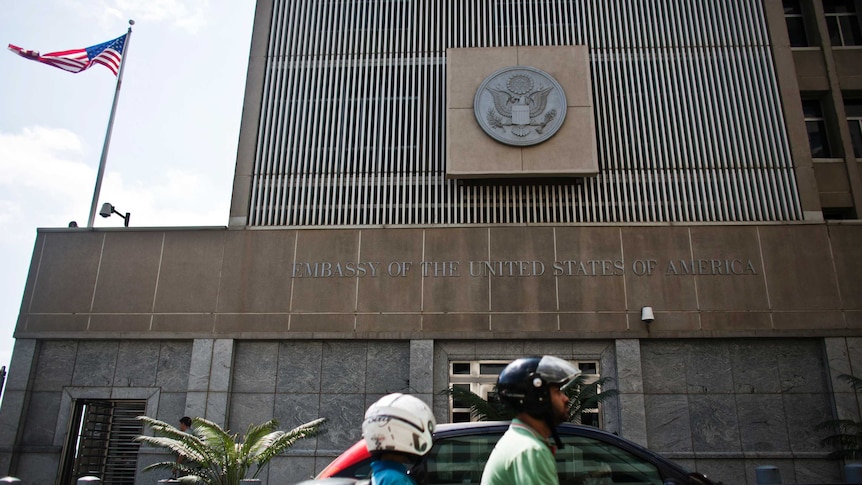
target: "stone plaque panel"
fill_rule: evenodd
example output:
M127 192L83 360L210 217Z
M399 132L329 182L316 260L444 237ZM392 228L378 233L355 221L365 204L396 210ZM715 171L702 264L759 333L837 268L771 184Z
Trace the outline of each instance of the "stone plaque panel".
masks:
M836 275L831 255L828 234L825 225L803 225L795 226L762 226L758 228L764 260L764 267L767 277L769 296L773 310L815 310L835 308L840 306Z
M291 274L293 268L296 231L263 231L252 233L241 231L232 231L227 233L225 241L225 255L219 294L218 308L220 312L288 312L290 307Z
M162 246L163 234L159 232L143 233L109 232L105 234L105 241L93 303L93 312L122 313L143 313L152 311Z
M427 312L484 312L489 310L489 283L488 278L470 276L470 261L482 261L488 259L488 228L453 228L451 229L426 229L424 237L424 260L435 264L427 264L423 287L423 310Z
M39 260L38 270L39 276L36 283L38 290L33 294L33 298L28 310L33 313L59 313L63 312L84 313L90 311L94 286L98 269L103 233L78 233L71 235L64 233L44 233L43 253L34 256L34 260Z
M862 245L860 241L862 237L862 225L830 225L829 230L829 237L833 247L833 253L835 260L835 266L841 292L841 300L846 309L862 310Z
M165 231L164 236L164 247L155 299L155 311L168 313L211 312L215 311L224 249L224 232L196 231Z
M757 228L748 226L708 226L691 228L692 261L697 261L698 272L702 266L698 261L707 261L708 270L707 274L695 276L698 293L699 308L704 311L723 310L737 310L746 311L769 310L769 303L766 287L766 279L759 250Z
M490 280L491 298L491 312L553 311L557 310L556 297L556 284L552 271L547 264L554 259L554 233L551 227L496 227L490 229L489 267L477 267L474 272L480 270L486 272Z
M293 292L291 306L292 312L351 312L356 310L356 292L357 282L355 277L340 277L335 272L332 263L341 262L357 262L359 258L359 232L350 230L310 230L298 232L297 237L296 259L293 273Z
M379 263L375 275L358 278L358 312L371 312L388 311L393 312L420 311L422 304L422 231L417 229L391 229L387 231L362 231L359 255L359 262Z
M626 291L629 309L639 312L642 306L650 306L656 311L672 310L679 311L688 311L697 310L697 296L695 288L695 277L680 271L668 275L670 261L691 261L692 257L688 228L680 227L623 227L621 231L622 235L622 242L627 260L637 259L640 263L638 267L634 267L626 279Z
M560 311L608 311L625 307L624 266L620 233L619 228L605 227L589 228L568 226L555 228L556 252L554 260L559 262L557 275Z
M446 125L447 147L446 171L449 178L550 177L570 177L594 175L598 173L597 142L591 87L591 78L588 47L580 46L471 48L447 50L447 120ZM546 74L561 91L566 112L576 111L574 118L562 117L562 107L558 110L560 125L555 125L554 114L548 109L538 112L545 104L536 80L528 81L511 86L507 84L512 76L503 80L497 97L481 87L503 69L532 68ZM533 135L536 128L554 125L560 130L548 139L539 133L541 141L535 145L525 146L509 139L509 124ZM483 110L497 113L498 124L491 123L491 136L479 127L489 114L476 112L477 101ZM476 100L491 99L490 109ZM504 143L494 138L508 137Z

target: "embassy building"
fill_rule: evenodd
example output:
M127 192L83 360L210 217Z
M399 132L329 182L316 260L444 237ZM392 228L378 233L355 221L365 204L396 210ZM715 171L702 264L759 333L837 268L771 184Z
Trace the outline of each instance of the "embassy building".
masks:
M590 378L607 377L619 393L583 418L727 484L754 484L756 466L777 465L784 483L839 482L844 463L828 459L818 424L834 418L860 420L860 398L839 376L862 376L862 182L862 34L859 2L848 0L653 0L468 0L450 3L395 0L257 1L228 227L39 229L15 335L16 341L0 414L0 472L42 484L68 484L83 473L100 476L106 484L154 483L167 475L140 470L169 454L133 445L142 413L173 423L184 415L205 417L241 434L249 424L277 418L282 430L324 416L327 431L275 458L261 476L264 484L293 483L313 475L358 438L365 407L387 392L410 392L432 404L439 422L471 419L441 391L454 385L487 395L504 363L525 355L550 354L574 361Z

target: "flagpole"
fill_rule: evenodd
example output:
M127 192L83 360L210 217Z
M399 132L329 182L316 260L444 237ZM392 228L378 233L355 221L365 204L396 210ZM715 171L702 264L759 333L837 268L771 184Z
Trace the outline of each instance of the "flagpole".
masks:
M118 99L122 83L122 79L128 53L131 33L134 20L129 20L129 26L124 43L120 66L111 110L106 134L101 155L100 161L87 227L92 229L94 222L102 181L105 169L106 162Z

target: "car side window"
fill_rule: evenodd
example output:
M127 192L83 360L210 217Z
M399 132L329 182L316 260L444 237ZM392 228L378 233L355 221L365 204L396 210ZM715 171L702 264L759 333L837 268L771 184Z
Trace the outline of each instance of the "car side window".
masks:
M492 434L470 435L440 439L436 440L432 449L425 459L425 479L423 483L430 485L455 484L479 484L485 464L494 446L503 434Z
M616 485L620 484L641 485L663 485L662 477L657 467L651 463L616 446L592 438L577 436L561 436L565 447L557 452L555 456L561 485Z

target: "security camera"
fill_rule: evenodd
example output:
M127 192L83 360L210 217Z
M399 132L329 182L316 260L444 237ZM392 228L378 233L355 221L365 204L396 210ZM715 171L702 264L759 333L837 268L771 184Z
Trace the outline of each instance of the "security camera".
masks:
M641 319L643 322L648 324L654 321L655 318L652 307L646 306L642 308L641 315Z
M110 217L114 208L113 208L112 204L108 203L104 203L101 208L99 212L100 216L106 218Z

